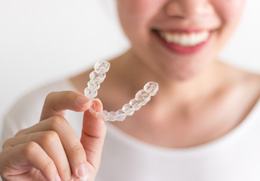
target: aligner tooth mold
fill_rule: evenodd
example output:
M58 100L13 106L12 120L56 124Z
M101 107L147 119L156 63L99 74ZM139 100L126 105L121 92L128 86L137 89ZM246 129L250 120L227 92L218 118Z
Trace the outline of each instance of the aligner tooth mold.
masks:
M122 108L116 111L111 111L111 112L104 110L101 114L101 115L105 121L123 121L127 118L125 117L131 116L142 107L148 103L151 99L151 97L156 95L159 89L159 84L151 81L152 82L148 82L144 85L143 89L138 91L133 99L130 100L129 103L123 105ZM98 94L98 89L100 88L100 84L105 80L106 76L106 74L109 70L110 66L109 62L105 61L98 61L94 66L94 70L90 73L89 77L90 79L87 84L87 86L84 91L85 96L89 97L90 99L94 99Z
M101 61L97 62L94 66L94 70L98 73L102 73L100 74L104 73L108 72L108 71L110 67L110 63L106 61Z

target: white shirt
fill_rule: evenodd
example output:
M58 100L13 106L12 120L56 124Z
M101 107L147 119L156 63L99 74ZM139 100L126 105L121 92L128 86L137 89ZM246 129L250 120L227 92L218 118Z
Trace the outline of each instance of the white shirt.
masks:
M237 127L224 136L207 144L185 149L171 149L163 148L148 144L134 138L128 135L107 122L108 129L103 152L101 166L97 176L96 181L260 181L260 100L244 121ZM67 81L59 81L34 91L20 99L8 113L6 116L2 132L3 136L2 140L12 136L19 130L30 126L38 122L45 97L51 91L74 90L73 86ZM71 125L79 136L81 132L82 118L82 114L68 111L66 117Z

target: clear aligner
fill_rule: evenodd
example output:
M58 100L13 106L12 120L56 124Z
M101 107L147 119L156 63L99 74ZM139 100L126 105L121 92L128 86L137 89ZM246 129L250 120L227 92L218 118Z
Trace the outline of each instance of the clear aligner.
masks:
M85 96L86 96L91 99L95 98L98 94L98 89L100 88L100 84L104 81L106 77L106 73L107 73L110 67L110 64L106 61L100 61L95 64L94 69L90 74L89 77L90 79L88 83L87 82L87 86L84 91Z
M154 82L150 81L152 82L148 82L144 85L143 89L138 91L133 99L132 99L126 104L122 106L122 108L116 111L111 111L111 112L104 110L101 114L101 115L105 121L123 121L127 118L125 117L131 116L142 107L148 103L151 99L151 97L156 95L159 89L159 87L158 83ZM95 98L97 96L99 87L100 89L100 84L104 81L106 77L106 73L107 73L110 67L109 63L105 61L101 61L103 62L97 62L94 67L94 71L91 72L89 76L90 79L85 90L84 91L85 96L89 97L91 99Z

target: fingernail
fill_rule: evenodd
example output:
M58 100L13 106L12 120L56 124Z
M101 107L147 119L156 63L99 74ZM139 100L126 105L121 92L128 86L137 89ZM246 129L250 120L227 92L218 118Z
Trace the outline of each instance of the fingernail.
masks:
M91 108L97 113L101 112L101 108L102 109L98 102L100 101L98 99L94 99L92 102Z
M82 179L87 180L88 174L87 165L83 163L83 165L82 163L77 171L77 176Z
M59 175L57 174L55 177L55 181L61 181L61 179Z

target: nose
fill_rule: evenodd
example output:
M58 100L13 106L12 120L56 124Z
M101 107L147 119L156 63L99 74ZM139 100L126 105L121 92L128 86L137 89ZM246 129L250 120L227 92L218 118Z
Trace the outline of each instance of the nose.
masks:
M196 17L205 16L209 15L213 11L213 7L209 0L168 0L170 1L166 4L166 8L165 11L168 16L171 16L183 19L187 19Z

